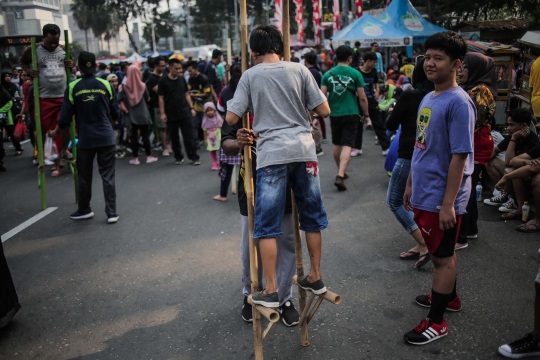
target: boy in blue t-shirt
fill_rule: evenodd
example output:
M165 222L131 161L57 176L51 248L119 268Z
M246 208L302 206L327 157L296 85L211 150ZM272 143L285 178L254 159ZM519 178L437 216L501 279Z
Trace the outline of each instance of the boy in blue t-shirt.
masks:
M456 73L467 51L467 44L456 32L441 32L429 37L425 44L426 51L424 67L428 79L435 84L435 91L425 96L420 105L417 120L417 137L408 181L404 197L404 205L410 211L414 210L414 218L421 231L435 267L432 294L417 296L416 301L419 305L431 308L427 317L416 327L403 336L408 343L422 345L438 339L448 334L448 327L444 317L444 310L461 311L461 301L456 292L456 276L457 266L454 248L459 232L462 214L465 214L471 187L470 177L473 171L473 137L476 114L475 106L466 92L456 84Z

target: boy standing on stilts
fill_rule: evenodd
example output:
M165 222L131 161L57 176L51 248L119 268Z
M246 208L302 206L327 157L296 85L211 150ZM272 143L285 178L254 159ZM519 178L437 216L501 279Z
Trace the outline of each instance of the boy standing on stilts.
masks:
M245 72L240 80L233 100L229 101L226 120L229 125L234 125L249 110L254 114L252 136L259 136L257 147L257 190L255 202L255 223L253 238L258 239L266 283L265 290L252 294L253 303L268 307L279 307L279 300L275 272L278 253L277 248L276 237L282 234L281 227L285 207L287 183L290 182L298 208L301 230L305 231L311 266L309 274L298 279L299 286L316 294L322 294L327 290L322 281L320 266L322 238L320 231L326 229L328 222L321 196L318 163L308 115L306 108L314 111L323 118L329 116L330 110L326 98L319 89L313 77L307 68L299 64L280 61L283 50L283 40L281 32L274 26L259 26L251 32L250 41L251 54L257 65Z

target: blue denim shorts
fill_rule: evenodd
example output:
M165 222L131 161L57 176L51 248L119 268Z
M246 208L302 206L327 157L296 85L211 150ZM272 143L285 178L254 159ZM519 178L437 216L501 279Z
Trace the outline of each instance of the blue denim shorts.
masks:
M326 212L323 205L320 188L318 162L296 162L286 164L264 167L257 170L255 206L255 223L253 237L258 239L273 238L281 235L281 222L285 211L287 184L290 183L297 205L301 230L307 232L316 232L326 229L328 222Z

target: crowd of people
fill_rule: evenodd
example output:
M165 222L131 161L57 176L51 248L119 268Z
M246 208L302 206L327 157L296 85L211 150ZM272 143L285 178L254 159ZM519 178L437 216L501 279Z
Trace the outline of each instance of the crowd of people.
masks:
M404 336L407 342L420 346L448 335L445 311L461 311L462 303L456 289L457 265L455 251L468 248L468 240L481 237L477 222L482 191L492 188L493 194L483 203L500 207L500 219L523 221L516 229L525 233L540 232L540 214L529 210L528 199L540 207L540 142L533 119L540 116L540 98L532 99L532 110L518 108L508 111L505 136L494 129L498 75L492 58L467 51L466 43L456 32L435 33L411 57L393 52L386 66L377 43L365 52L359 43L321 52L307 51L299 58L291 51L291 62L282 62L283 44L280 31L272 26L257 27L249 37L253 66L243 75L237 58L230 67L217 49L208 61L151 58L144 73L139 64L120 63L118 68L96 63L94 54L83 52L79 57L74 81L67 86L66 67L75 69L73 59L67 59L59 41L60 29L51 23L43 28L43 43L38 44L37 55L46 64L47 71L32 69L29 49L21 56L20 67L1 74L0 103L0 123L11 139L17 156L24 150L12 134L16 121L27 121L37 163L36 135L54 139L58 155L51 164L53 178L62 174L65 161L70 161L69 126L75 114L77 127L80 197L78 210L70 216L75 220L94 217L90 204L93 160L96 156L104 187L108 223L118 222L114 175L115 161L131 153L130 165L140 165L139 150L142 145L147 165L160 159L151 152L160 151L163 158L173 157L175 166L183 164L185 155L195 167L201 164L200 152L206 150L210 170L218 171L221 191L212 199L225 202L235 164L241 168L238 186L242 231L243 320L252 322L252 308L247 303L251 282L249 269L247 199L244 187L245 165L240 152L246 144L252 146L256 193L254 238L258 239L266 286L252 295L254 304L278 308L287 327L298 324L299 315L292 301L291 279L295 271L291 189L298 206L300 225L306 236L311 265L308 275L298 279L299 286L318 295L326 291L321 272L321 231L329 225L320 192L318 157L323 155L321 143L326 143L328 118L337 172L334 183L338 191L346 191L350 158L362 155L364 130L373 129L390 178L386 204L416 245L398 255L401 260L412 260L418 270L431 261L435 269L431 294L416 297L418 305L430 308L427 318ZM537 296L535 330L518 341L501 346L499 352L505 356L540 354L540 276L536 281ZM35 134L33 78L38 77L43 134ZM532 65L530 89L540 88L540 59ZM253 131L242 128L240 119L249 111ZM2 151L0 155L0 172L5 170Z

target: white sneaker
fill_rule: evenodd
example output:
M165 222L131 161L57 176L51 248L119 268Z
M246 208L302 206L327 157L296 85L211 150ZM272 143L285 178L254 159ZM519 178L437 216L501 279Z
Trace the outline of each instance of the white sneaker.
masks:
M509 213L513 211L513 210L517 210L517 205L514 200L513 198L509 197L509 200L500 207L499 206L499 210L500 212Z
M116 223L119 219L119 216L117 215L115 216L109 217L107 221L110 224Z
M44 165L49 166L56 164L53 162L55 161L51 161L47 159L44 159Z
M358 156L362 154L362 150L354 148L351 153L351 156L354 157Z
M388 156L387 155L389 151L389 149L382 151L382 155L384 156Z

